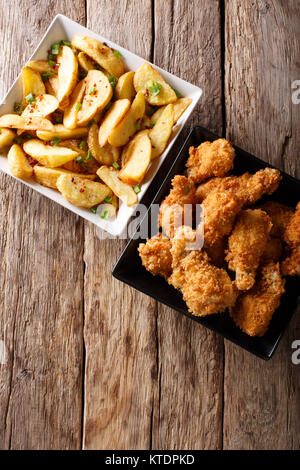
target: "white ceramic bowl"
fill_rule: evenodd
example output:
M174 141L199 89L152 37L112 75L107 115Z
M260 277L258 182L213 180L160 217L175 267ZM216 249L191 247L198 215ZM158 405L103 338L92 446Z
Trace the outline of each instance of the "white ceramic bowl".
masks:
M127 68L134 71L146 60L140 57L73 21L63 15L60 14L55 17L35 51L29 60L44 59L47 57L47 52L51 44L55 43L62 39L71 41L74 36L79 34L86 35L93 37L113 48L118 50L122 54ZM77 207L68 202L59 192L43 186L32 180L28 182L19 179L19 181L96 225L98 227L108 232L112 235L117 236L121 235L124 231L130 219L134 212L134 207L128 207L120 201L120 205L117 217L112 221L101 219L98 214L93 214L90 210ZM192 99L192 103L183 114L176 124L174 135L168 146L162 155L151 163L144 181L141 187L141 191L138 195L140 201L147 190L160 166L180 133L180 131L191 114L197 103L202 93L201 89L163 70L158 67L154 66L171 86L178 90L184 97L188 97ZM22 86L20 76L15 81L0 105L0 115L7 113L12 112L14 103L22 100ZM13 177L8 170L7 160L5 156L0 156L0 169L6 173Z

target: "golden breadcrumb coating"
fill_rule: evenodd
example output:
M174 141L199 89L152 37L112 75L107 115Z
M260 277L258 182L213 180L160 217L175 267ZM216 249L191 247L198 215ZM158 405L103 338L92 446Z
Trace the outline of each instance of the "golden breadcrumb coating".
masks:
M223 176L233 168L233 163L235 155L235 151L231 144L225 139L219 139L212 142L204 142L195 149L194 147L190 147L189 154L190 155L186 164L188 177L192 179L195 183L199 183L213 176Z
M283 245L282 241L278 238L270 236L268 240L262 255L261 258L261 262L266 263L272 261L276 263L277 262L282 258L283 249ZM270 234L272 232L272 226Z
M295 212L289 222L284 233L284 238L285 242L289 245L289 253L286 259L281 263L282 274L290 276L296 275L300 275L300 201L296 207Z
M242 329L247 334L251 336L263 336L268 329L271 320L274 313L280 304L280 299L285 290L284 289L285 282L280 273L279 263L272 263L272 262L262 267L260 275L254 287L248 292L241 294L237 301L236 305L230 309L230 314L236 325Z
M221 238L213 244L211 245L206 246L205 250L209 257L215 266L219 267L225 267L226 263L225 262L225 251L227 244L227 240L224 236L224 238Z
M273 226L271 230L270 235L274 237L282 238L287 227L292 217L294 212L292 208L290 207L275 201L269 201L265 203L259 207L268 214L271 218Z
M176 175L172 181L172 188L169 194L161 204L159 215L159 225L163 228L163 233L172 238L174 234L174 228L183 225L185 220L187 225L189 219L192 223L193 209L192 204L195 204L195 185L191 180L182 175Z
M295 212L286 228L284 235L284 239L287 244L293 247L299 246L300 244L300 202L298 202Z
M293 247L290 251L289 255L287 257L281 264L281 270L283 275L286 276L293 276L297 275L300 276L300 246L296 246L298 247Z
M259 209L248 209L240 212L240 213L228 241L228 248L226 258L230 270L235 271L236 275L235 283L239 290L249 290L254 285L256 272L260 261L261 256L266 246L272 225L270 217L263 211Z
M205 251L201 249L188 250L188 243L195 241L195 232L189 227L183 227L177 229L172 242L171 255L172 253L172 274L168 280L169 283L182 292L183 298L187 305L189 312L197 316L205 316L211 314L223 312L229 307L235 304L237 293L226 271L211 264L209 259Z
M171 243L169 239L164 237L160 234L148 239L146 243L140 243L138 248L139 254L141 258L143 266L153 275L160 275L167 279L170 275L172 271L172 257L170 251L171 247Z

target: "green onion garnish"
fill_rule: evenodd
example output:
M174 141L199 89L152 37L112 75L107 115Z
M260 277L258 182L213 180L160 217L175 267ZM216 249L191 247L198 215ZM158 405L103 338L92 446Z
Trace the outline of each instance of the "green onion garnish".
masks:
M77 103L75 107L76 110L79 111L81 109L82 105L81 103Z
M22 137L18 136L14 138L14 142L20 145L24 142L23 141Z
M94 214L98 213L97 212L97 207L92 207L91 209L90 207L90 211Z
M23 111L24 107L23 107L22 103L15 102L14 105L14 110L17 114L21 115Z
M93 126L91 125L93 125L97 122L93 119L89 121L86 127L89 128Z
M51 141L51 143L53 146L57 146L61 141L61 138L57 137L53 137L55 138Z
M109 81L113 89L114 90L118 82L118 78L113 76L113 74L109 79Z
M177 89L176 89L172 87L171 87L174 91L178 99L179 98L183 96Z
M149 80L146 85L147 85L148 90L152 95L153 96L157 96L159 94L162 87L162 85L158 82L154 82L151 80Z
M155 124L156 123L151 121L150 124L150 128L153 128Z
M105 111L108 111L110 108L112 104L112 101L110 101L105 108Z
M51 47L51 54L54 55L58 55L60 51L60 44L53 44Z
M83 149L86 147L86 140L85 142L84 140L80 142L79 146L82 150Z
M136 129L139 131L141 128L141 123L139 119L136 123Z
M123 57L121 53L117 50L116 49L113 51L116 56L121 59Z
M100 217L103 219L107 219L108 214L108 210L104 210Z
M105 198L104 201L104 202L109 203L113 202L112 201L112 196L109 196Z
M112 166L116 169L119 169L119 164L117 162L113 162Z
M41 74L42 79L44 82L48 80L48 78L54 76L54 72L48 71L45 72Z
M27 103L34 103L36 100L35 96L32 93L28 94L25 98Z
M49 65L53 67L57 66L56 65L56 62L52 60L48 60Z
M77 156L75 160L78 164L82 165L84 162L83 158L81 157L83 156L78 156L78 158Z
M141 189L139 185L135 185L134 187L133 185L133 188L136 194L138 194L141 190Z
M60 43L60 45L62 45L66 46L71 47L71 42L65 40L61 40Z
M85 161L87 162L91 160L92 160L93 156L92 158L92 154L90 150L90 148L87 153L87 155Z

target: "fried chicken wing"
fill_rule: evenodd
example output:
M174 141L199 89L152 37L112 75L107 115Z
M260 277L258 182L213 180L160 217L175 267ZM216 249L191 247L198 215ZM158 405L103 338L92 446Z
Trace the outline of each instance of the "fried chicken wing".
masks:
M254 284L256 271L259 265L260 259L265 249L272 225L270 217L263 211L259 209L252 210L248 209L240 212L232 233L229 238L228 243L228 248L226 258L230 270L235 271L236 275L235 283L239 290L249 290Z
M270 216L273 225L271 230L270 235L274 237L282 238L287 227L292 217L294 212L292 208L283 204L279 203L275 201L269 201L265 203L259 207L264 211Z
M281 270L283 275L286 276L293 276L297 275L300 276L300 246L291 249L288 256L286 258L281 264Z
M289 245L289 253L286 259L281 263L282 273L285 275L291 276L296 275L300 275L300 202L296 205L296 210L289 222L284 233L284 238L285 242Z
M195 149L194 147L190 147L188 160L186 164L188 177L196 183L199 183L213 176L223 176L233 168L233 163L235 155L235 151L231 144L225 139L219 139L212 142L204 142Z
M261 257L261 262L266 263L272 261L276 263L277 262L282 258L283 249L283 245L280 239L275 237L270 236L267 242L264 250ZM272 233L272 226L270 234Z
M281 277L279 263L276 264L271 262L262 267L259 278L253 288L249 291L240 295L235 306L230 309L230 314L236 325L242 329L247 334L251 336L263 336L268 329L271 320L274 313L279 306L281 296L284 292L285 280Z
M163 237L160 233L150 239L148 239L146 243L140 243L138 248L139 254L141 258L143 266L153 275L160 275L166 279L169 277L172 271L172 257L170 251L171 247L171 243L169 238Z
M196 202L195 195L196 188L192 181L184 176L180 175L176 175L172 181L172 188L169 194L162 203L160 207L159 218L159 224L162 228L164 233L169 237L173 237L175 228L181 226L185 223L188 224L189 219L192 223L193 208L192 205Z
M168 280L169 284L180 290L190 312L197 316L204 316L225 311L228 307L233 306L236 300L236 291L226 271L217 267L212 265L205 251L200 249L196 250L189 250L188 247L190 243L195 241L195 232L189 227L182 227L177 229L172 242L171 255L172 253L172 274Z
M284 235L284 239L286 243L292 247L295 247L300 245L300 202L298 202L295 212L290 220L290 221L287 226Z

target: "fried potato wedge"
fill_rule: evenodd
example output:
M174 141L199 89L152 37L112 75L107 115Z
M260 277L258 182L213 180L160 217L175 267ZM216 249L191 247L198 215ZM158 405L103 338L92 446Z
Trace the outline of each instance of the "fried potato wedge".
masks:
M57 98L60 104L64 101L71 93L76 84L78 72L78 63L76 57L73 52L71 48L67 46L62 46L58 55L57 60L58 65L59 63L58 76L58 83Z
M100 127L99 132L99 144L101 148L108 142L108 138L112 131L121 120L129 109L131 104L130 99L121 99L115 101L111 106L108 111L105 115Z
M86 54L94 60L98 64L106 70L112 75L116 77L120 77L124 72L124 65L122 60L114 54L114 51L106 45L93 38L85 36L77 35L72 38L72 46L78 49Z
M0 128L4 127L7 128L13 128L27 130L37 130L54 131L54 125L47 119L43 117L39 116L32 116L25 117L14 114L7 114L0 117Z
M63 169L59 168L49 168L42 166L36 165L33 167L33 171L36 181L43 185L50 188L57 189L56 183L59 177L63 174L71 175L73 177L79 177L91 180L94 180L96 175L94 174L80 174Z
M102 181L112 190L114 194L120 198L127 206L132 206L136 204L138 200L137 195L134 191L133 188L119 179L119 171L113 169L106 166L101 166L97 172L97 174Z
M119 178L125 183L131 185L140 184L144 178L149 165L151 161L151 155L152 149L151 142L149 136L145 133L140 134L142 135L137 134L128 145L126 160L125 165L122 169L119 174Z
M106 185L76 176L68 175L64 174L59 177L56 184L57 188L66 199L73 204L77 206L82 207L90 208L96 205L101 203L105 198L111 194L110 189Z
M108 79L102 71L96 70L92 70L87 73L86 82L85 95L83 99L81 108L78 113L78 126L83 126L87 124L95 115L95 114L104 109L111 99L113 94L113 91Z
M57 109L59 105L58 100L53 96L49 94L43 94L45 95L40 95L36 97L36 101L27 105L23 112L21 116L24 117L31 116L41 116L46 117Z
M44 95L46 92L45 86L43 82L40 74L36 71L27 66L23 67L21 72L23 88L23 104L27 104L26 100L26 96L31 94L35 96Z
M158 71L153 68L150 64L144 62L135 73L134 78L134 86L137 92L141 91L144 95L148 103L152 105L158 105L158 106L172 103L176 101L177 97L175 92L165 81ZM159 84L160 88L158 91L158 94L154 95L151 91L151 86L156 85L154 84Z
M12 145L13 142L16 136L16 134L10 129L0 128L0 150L4 149L4 148L9 146Z
M179 98L173 105L173 110L174 124L178 121L181 116L192 102L192 98ZM162 106L149 118L150 122L155 124L158 120L162 114L166 107L167 106Z
M133 83L134 73L133 71L129 71L122 75L121 76L118 81L115 90L115 95L116 99L129 99L131 102L136 93Z
M86 141L84 147L80 146L83 141L75 139L67 139L69 140L64 140L57 145L67 147L77 152L82 159L78 162L77 159L70 161L63 165L64 168L76 173L89 174L96 174L99 167L99 163L92 157L88 156L88 146Z
M86 80L81 80L77 85L71 95L69 105L65 108L64 113L63 123L65 127L69 129L73 129L77 127L77 120L79 109L80 109L85 90L86 86Z
M8 153L8 166L11 173L16 177L22 179L28 179L33 175L33 170L27 159L25 154L21 147L17 144L13 144Z
M28 67L41 74L42 73L49 72L55 74L56 72L54 67L50 66L47 60L35 60L28 63Z
M88 146L93 156L98 162L102 164L111 165L119 159L120 151L117 147L113 147L111 144L107 143L102 147L100 147L99 142L99 129L97 124L93 124L89 130L87 142L88 142Z
M171 134L174 122L173 113L173 104L169 104L164 110L154 127L150 130L149 135L152 145L152 154L151 158L152 160L156 158L162 154L166 147Z
M137 123L141 121L145 112L145 100L144 96L142 92L138 92L130 108L118 125L114 128L109 136L108 140L110 144L116 147L123 146L127 144L131 136L135 134L137 130Z
M96 69L96 66L94 61L87 55L83 52L80 52L77 56L78 63L85 72Z
M30 139L23 144L23 148L26 153L43 165L48 166L51 168L59 167L70 161L74 159L78 156L78 153L66 147L48 145L37 139Z
M79 138L87 136L89 130L85 127L80 128L80 127L73 129L69 129L65 128L63 124L56 124L58 125L53 125L53 129L50 131L37 131L37 137L45 141L49 141L55 138L66 139Z

